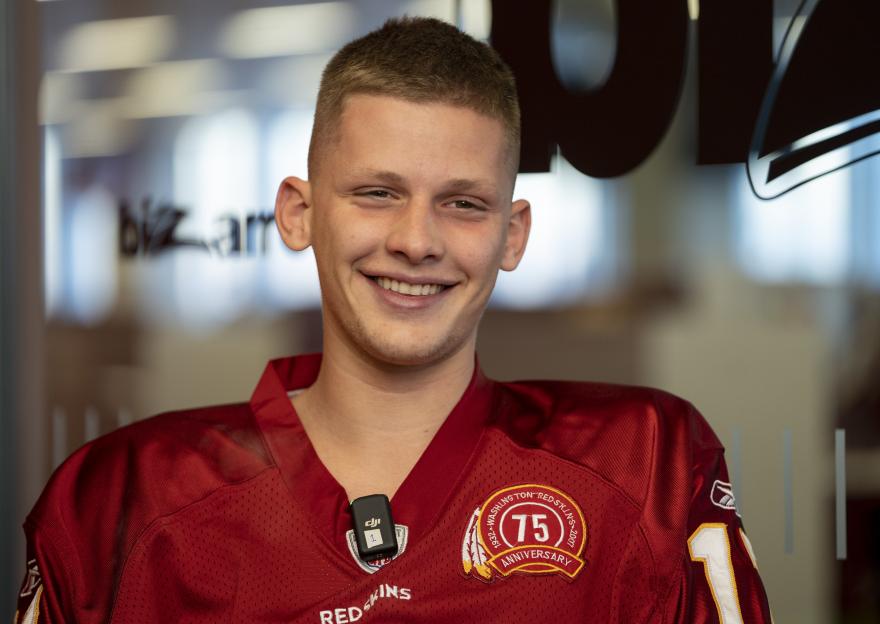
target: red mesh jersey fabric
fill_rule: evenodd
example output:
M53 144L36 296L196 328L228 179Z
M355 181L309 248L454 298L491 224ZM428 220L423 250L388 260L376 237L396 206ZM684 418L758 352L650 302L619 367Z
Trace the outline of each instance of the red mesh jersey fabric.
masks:
M319 355L270 362L249 404L186 411L145 421L88 444L58 470L26 523L30 568L22 587L18 621L61 622L428 622L722 622L770 622L766 598L732 502L720 445L701 416L687 402L653 389L556 382L497 383L485 378L477 367L468 389L392 500L394 519L406 545L398 557L371 574L351 556L345 533L352 527L344 490L318 461L286 393L310 384L318 373Z

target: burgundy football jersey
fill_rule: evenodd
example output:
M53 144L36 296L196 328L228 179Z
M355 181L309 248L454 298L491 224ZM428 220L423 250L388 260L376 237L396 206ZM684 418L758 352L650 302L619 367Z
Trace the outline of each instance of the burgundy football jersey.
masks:
M367 563L358 559L347 495L318 459L293 408L289 394L313 383L320 368L319 354L270 361L249 402L164 414L116 431L82 447L57 470L25 524L29 567L21 590L17 621L32 623L281 622L290 623L407 622L770 623L767 601L734 501L718 439L691 404L658 390L601 384L545 381L502 383L486 378L477 366L469 386L391 501L397 556Z

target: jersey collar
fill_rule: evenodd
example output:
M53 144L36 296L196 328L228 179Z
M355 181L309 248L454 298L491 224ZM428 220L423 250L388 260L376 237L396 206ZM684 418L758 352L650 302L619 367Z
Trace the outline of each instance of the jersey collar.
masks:
M320 353L273 360L269 362L251 398L251 405L257 424L295 502L301 505L314 522L316 532L324 535L342 552L347 552L345 532L352 527L346 492L320 461L305 432L288 395L293 390L308 387L316 380L321 362ZM416 540L431 527L453 493L493 409L495 384L483 374L475 355L474 372L467 388L392 499L391 504L395 523L408 526L410 540Z

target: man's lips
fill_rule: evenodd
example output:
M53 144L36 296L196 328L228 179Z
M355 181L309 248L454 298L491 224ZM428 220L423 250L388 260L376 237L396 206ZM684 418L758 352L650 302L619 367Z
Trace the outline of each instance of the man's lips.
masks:
M438 294L455 285L455 282L446 279L427 276L403 276L399 274L376 274L372 275L365 273L363 274L383 289L392 292L413 297L425 297Z

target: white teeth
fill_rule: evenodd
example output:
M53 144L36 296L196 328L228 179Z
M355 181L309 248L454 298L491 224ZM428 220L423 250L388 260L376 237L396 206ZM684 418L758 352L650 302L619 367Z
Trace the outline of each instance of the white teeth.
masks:
M399 282L386 277L379 277L375 279L382 288L403 294L418 296L423 296L436 294L442 290L445 286L438 284L411 284L404 282Z

